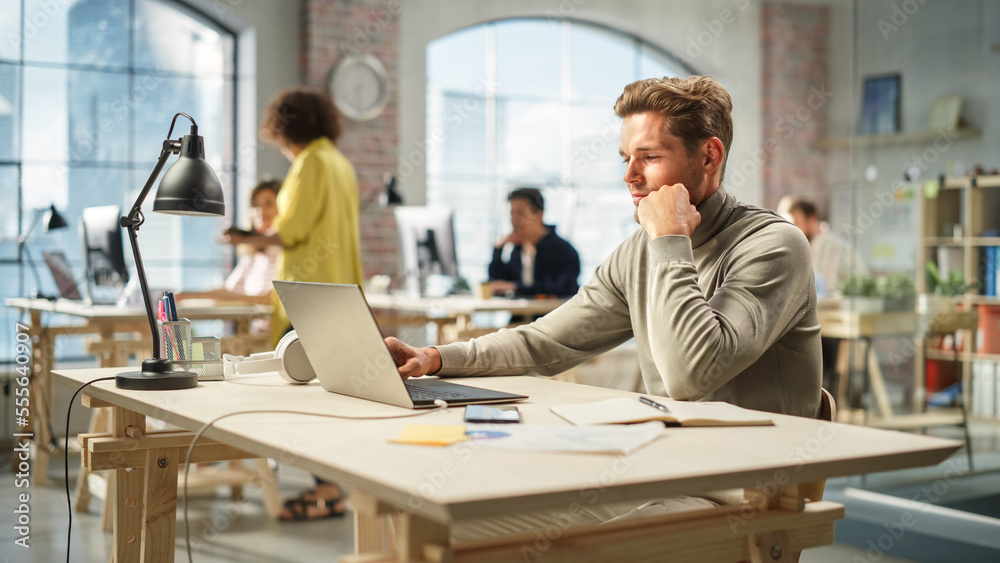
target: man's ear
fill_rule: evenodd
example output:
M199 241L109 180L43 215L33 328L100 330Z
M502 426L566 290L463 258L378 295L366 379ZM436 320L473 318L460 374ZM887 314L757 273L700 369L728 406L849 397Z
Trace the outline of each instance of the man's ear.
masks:
M721 140L716 137L711 137L706 142L704 146L703 152L705 171L706 175L711 175L720 169L725 157L725 150Z

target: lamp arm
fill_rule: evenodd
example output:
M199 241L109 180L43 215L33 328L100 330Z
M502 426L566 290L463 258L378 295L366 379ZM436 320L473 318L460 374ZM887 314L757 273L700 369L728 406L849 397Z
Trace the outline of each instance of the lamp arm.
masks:
M138 277L151 331L151 335L153 343L153 359L161 359L160 340L156 324L156 319L151 305L148 285L137 241L137 233L138 229L144 221L141 211L141 206L170 155L179 150L179 143L166 139L164 143L160 156L152 172L128 215L120 218L120 225L127 230L135 262Z

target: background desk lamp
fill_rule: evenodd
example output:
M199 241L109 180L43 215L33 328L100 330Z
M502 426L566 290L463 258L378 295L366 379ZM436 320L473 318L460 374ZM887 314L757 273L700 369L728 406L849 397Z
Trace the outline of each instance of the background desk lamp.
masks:
M197 125L192 117L183 113L176 113L173 119L157 163L128 215L121 218L120 225L127 230L136 264L137 273L150 326L153 343L153 357L142 361L140 372L120 372L116 377L116 387L137 390L166 390L194 388L198 383L197 374L190 371L174 371L172 362L161 357L160 340L143 265L137 242L137 231L144 221L141 206L157 177L171 154L179 153L179 159L164 175L156 194L153 210L164 214L195 216L224 216L225 210L221 185L215 173L205 160L204 141L198 134ZM184 116L192 122L190 133L177 141L169 139L178 116Z
M31 297L36 298L46 298L41 292L41 279L27 245L28 238L38 223L39 218L44 215L43 226L43 231L46 232L67 227L67 223L52 204L47 208L37 209L27 232L17 238L18 250L18 262L21 268L19 283L19 295L25 296L24 261L27 260L35 277L36 287Z

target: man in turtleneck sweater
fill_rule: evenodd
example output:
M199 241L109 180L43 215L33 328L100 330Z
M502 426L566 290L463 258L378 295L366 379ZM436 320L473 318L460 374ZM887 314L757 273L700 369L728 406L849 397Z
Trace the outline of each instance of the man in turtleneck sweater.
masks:
M623 120L619 152L625 164L624 180L635 206L635 218L642 228L621 244L596 271L592 280L564 305L533 323L466 342L426 348L412 348L391 337L386 340L403 378L424 375L554 375L579 364L634 337L646 393L682 400L727 401L747 408L815 418L820 401L821 361L820 336L809 244L799 229L773 212L741 203L721 188L726 160L733 137L731 97L713 77L696 77L641 80L628 85L613 108ZM618 511L591 514L594 522L623 514ZM676 509L657 500L658 506L669 512ZM492 535L496 530L490 529L472 534Z

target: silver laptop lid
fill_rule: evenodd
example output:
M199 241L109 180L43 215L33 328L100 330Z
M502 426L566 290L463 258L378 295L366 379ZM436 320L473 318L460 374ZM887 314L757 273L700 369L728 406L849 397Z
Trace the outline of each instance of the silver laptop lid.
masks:
M413 403L384 342L383 338L360 288L356 285L274 281L274 286L323 388L327 391L413 409Z

